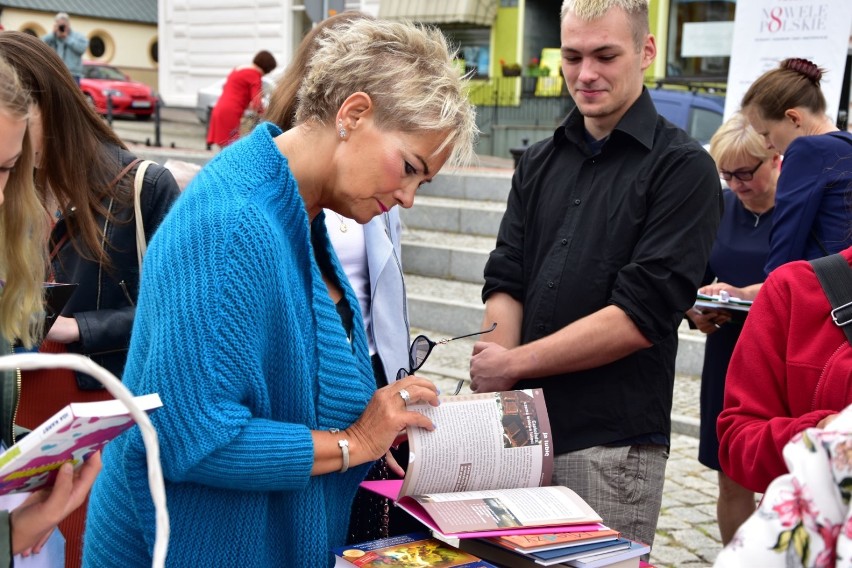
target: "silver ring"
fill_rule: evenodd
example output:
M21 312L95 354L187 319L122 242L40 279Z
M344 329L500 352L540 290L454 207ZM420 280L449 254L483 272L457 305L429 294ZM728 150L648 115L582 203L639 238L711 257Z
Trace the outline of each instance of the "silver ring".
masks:
M403 388L398 391L398 393L403 400L406 404L408 403L410 399L410 395L408 391Z

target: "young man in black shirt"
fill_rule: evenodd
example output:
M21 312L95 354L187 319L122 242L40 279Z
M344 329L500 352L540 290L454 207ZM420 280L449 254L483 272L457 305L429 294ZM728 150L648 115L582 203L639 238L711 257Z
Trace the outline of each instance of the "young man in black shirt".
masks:
M542 387L550 411L556 454L555 483L575 489L610 525L632 539L652 544L660 506L668 450L678 324L692 303L705 268L721 214L721 187L715 166L709 155L688 135L658 115L642 81L656 54L655 38L649 33L647 0L566 0L561 11L562 71L577 106L550 138L531 146L520 159L495 247L486 266L483 296L486 307L484 321L499 323L488 339L475 345L471 366L472 389L476 392Z

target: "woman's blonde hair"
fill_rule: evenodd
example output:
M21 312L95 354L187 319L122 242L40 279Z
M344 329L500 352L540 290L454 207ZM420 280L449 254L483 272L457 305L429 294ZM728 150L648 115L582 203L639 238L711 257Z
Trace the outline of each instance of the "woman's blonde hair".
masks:
M711 139L709 152L719 168L721 165L744 160L757 159L766 160L772 158L776 152L767 148L762 136L756 132L742 113L736 113L720 126Z
M48 221L46 213L39 200L33 182L33 155L28 132L24 133L22 152L9 176L4 193L4 201L0 209L0 275L5 281L0 294L0 335L8 341L20 340L26 347L31 347L41 334L43 305L43 284L47 263L46 255L47 249ZM27 120L31 101L13 69L4 59L0 58L0 111L15 119Z
M307 66L307 72L297 94L296 124L312 121L322 124L332 123L338 110L347 97L356 92L363 92L370 96L374 104L377 125L382 128L412 133L427 131L448 133L439 151L451 146L450 164L465 165L473 161L476 136L475 110L467 98L467 86L443 35L437 29L411 24L358 18L323 30L316 40L316 49Z

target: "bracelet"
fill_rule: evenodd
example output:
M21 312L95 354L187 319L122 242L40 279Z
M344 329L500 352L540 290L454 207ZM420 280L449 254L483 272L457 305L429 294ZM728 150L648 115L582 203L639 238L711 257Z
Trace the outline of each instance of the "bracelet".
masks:
M337 443L341 450L342 456L342 466L338 473L345 473L349 468L349 444L348 440L344 438L345 439L339 439ZM336 428L329 428L329 433L336 434L340 432L340 430Z

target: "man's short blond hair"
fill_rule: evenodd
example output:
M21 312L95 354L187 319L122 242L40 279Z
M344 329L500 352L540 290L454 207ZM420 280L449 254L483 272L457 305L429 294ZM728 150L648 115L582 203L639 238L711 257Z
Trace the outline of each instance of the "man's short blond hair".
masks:
M631 21L631 29L635 45L638 51L644 43L645 39L650 32L648 10L648 0L564 0L561 11L560 21L563 21L570 12L580 19L586 21L591 21L601 18L613 8L619 8L625 12Z

